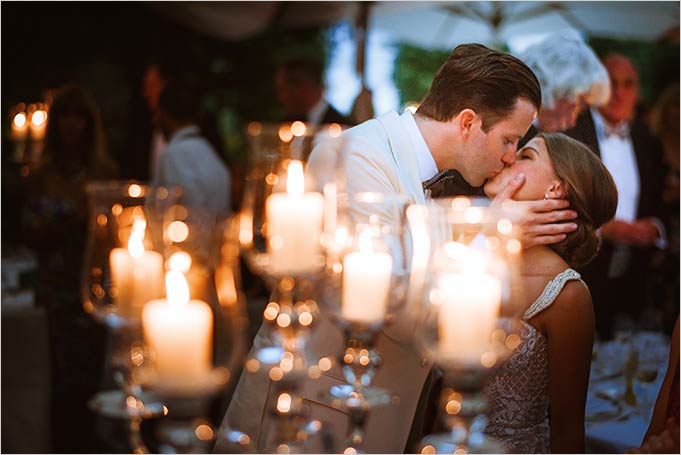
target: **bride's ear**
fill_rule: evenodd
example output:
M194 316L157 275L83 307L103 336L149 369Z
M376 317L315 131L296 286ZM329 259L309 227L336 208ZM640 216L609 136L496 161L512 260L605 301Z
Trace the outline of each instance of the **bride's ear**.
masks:
M562 182L558 180L554 180L549 187L545 193L544 199L562 199L567 197L566 185Z

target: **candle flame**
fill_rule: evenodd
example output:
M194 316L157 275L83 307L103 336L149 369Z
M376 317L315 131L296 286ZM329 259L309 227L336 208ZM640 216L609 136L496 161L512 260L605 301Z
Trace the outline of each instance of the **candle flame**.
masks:
M370 229L364 229L359 235L359 251L364 254L369 254L369 255L373 254L372 233Z
M181 251L177 251L169 258L168 263L168 268L171 270L176 270L185 273L187 273L191 267L192 261L191 256L187 252Z
M26 115L22 112L18 113L14 116L13 121L14 125L20 128L24 126L26 122Z
M43 124L47 119L47 115L46 111L42 110L37 110L32 114L31 119L31 121L34 126L39 126Z
M181 306L186 304L189 302L190 296L188 284L183 273L178 270L171 270L166 273L165 282L167 299L170 305L175 306Z
M304 192L304 181L303 162L296 160L290 162L288 169L288 173L286 187L289 194L296 196L302 196Z
M146 226L146 221L140 218L136 218L133 223L132 230L130 237L128 241L128 250L130 255L135 258L143 257L145 251L144 244L144 238Z
M484 274L486 265L484 254L480 251L474 249L459 242L450 241L444 246L444 251L448 258L452 260L459 265L462 273L479 274Z

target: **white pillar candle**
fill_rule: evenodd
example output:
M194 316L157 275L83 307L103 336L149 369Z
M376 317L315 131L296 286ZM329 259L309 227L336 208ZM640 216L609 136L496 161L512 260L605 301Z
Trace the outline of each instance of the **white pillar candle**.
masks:
M109 259L110 261L112 282L117 291L114 297L118 315L125 318L140 319L143 305L150 300L163 296L163 256L157 252L144 250L143 240L146 224L145 220L136 220L128 242L128 248L116 248L111 251Z
M199 393L209 383L212 361L212 338L213 316L209 304L200 300L190 300L189 289L184 275L178 270L170 270L166 275L166 285L167 299L154 300L144 305L142 321L145 340L155 354L155 363L158 376L158 385L160 389L168 392L184 394L189 393Z
M439 316L439 346L442 354L448 358L479 364L481 355L489 349L491 333L495 328L499 313L501 298L501 282L497 277L484 273L450 273L441 276L438 282L442 300L440 305Z
M324 198L321 193L312 192L304 193L304 177L302 163L298 161L291 161L288 168L287 185L287 191L270 195L266 202L266 212L268 228L268 248L272 270L278 274L310 273L319 268L320 240L324 210Z
M390 286L392 265L392 259L389 254L381 252L373 252L369 230L360 234L359 243L359 251L347 254L343 260L342 307L342 315L346 320L371 323L380 322L385 318L388 301L388 295Z

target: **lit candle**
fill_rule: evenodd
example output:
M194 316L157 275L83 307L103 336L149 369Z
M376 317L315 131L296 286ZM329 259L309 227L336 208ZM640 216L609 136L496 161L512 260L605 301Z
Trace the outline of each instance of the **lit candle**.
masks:
M441 296L439 315L439 337L441 351L446 357L479 364L481 355L489 349L491 333L495 328L499 313L501 298L501 283L498 278L486 273L480 265L481 257L471 254L465 269L462 273L447 273L439 278L438 283Z
M114 299L116 303L117 314L122 317L140 320L143 305L147 302L163 295L163 256L157 252L145 250L143 241L146 224L146 220L138 218L134 221L127 248L116 248L111 251L110 255L111 275L113 284L118 292Z
M320 241L324 211L324 197L319 192L304 192L304 178L302 162L294 160L289 163L286 187L288 191L270 195L266 202L266 212L268 228L268 249L270 256L272 269L278 274L287 273L303 273L315 271L319 267Z
M37 109L31 116L30 127L31 139L35 141L39 141L44 139L45 135L47 120L47 112L41 109Z
M213 316L209 304L200 300L190 299L189 289L184 275L178 270L171 270L166 273L166 290L167 298L150 301L144 306L142 319L143 329L146 341L155 354L155 362L158 375L158 385L161 390L178 393L201 393L203 386L208 383L212 362L212 338Z
M389 254L381 252L374 252L371 243L371 232L367 229L359 235L359 251L347 254L343 261L342 310L342 316L347 320L371 323L381 321L385 318L389 291L392 266L392 259Z
M12 140L19 141L23 140L26 138L28 130L28 124L26 114L23 112L18 112L13 118L11 126L11 131L10 135Z

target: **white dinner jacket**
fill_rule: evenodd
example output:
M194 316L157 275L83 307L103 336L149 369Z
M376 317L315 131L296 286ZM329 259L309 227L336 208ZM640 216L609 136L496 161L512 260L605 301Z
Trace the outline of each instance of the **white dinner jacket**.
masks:
M377 348L383 360L372 385L389 390L400 399L397 404L372 410L367 425L364 449L368 453L403 453L405 448L421 391L432 364L421 356L413 341L414 323L402 312L396 315L395 322L379 334ZM415 202L424 203L425 199L418 173L418 165L411 140L398 114L393 111L349 129L344 133L348 189L351 194L365 191L409 195ZM274 433L275 421L270 413L273 403L275 389L266 372L249 373L243 372L224 419L221 430L227 429L228 425L249 434L257 452L263 452L268 437ZM323 373L319 379L306 379L301 391L311 410L311 417L321 420L338 445L345 439L348 423L348 414L328 406L319 396L331 386L345 383L340 368L336 365L330 371ZM331 318L323 314L306 348L310 359L325 357L338 358L343 348L342 334ZM308 159L308 172L314 172L324 153L323 144L318 144ZM253 351L266 345L268 328L263 325L255 338ZM219 453L228 451L229 447L224 440L218 440L214 450ZM324 448L317 446L310 449L321 453Z

